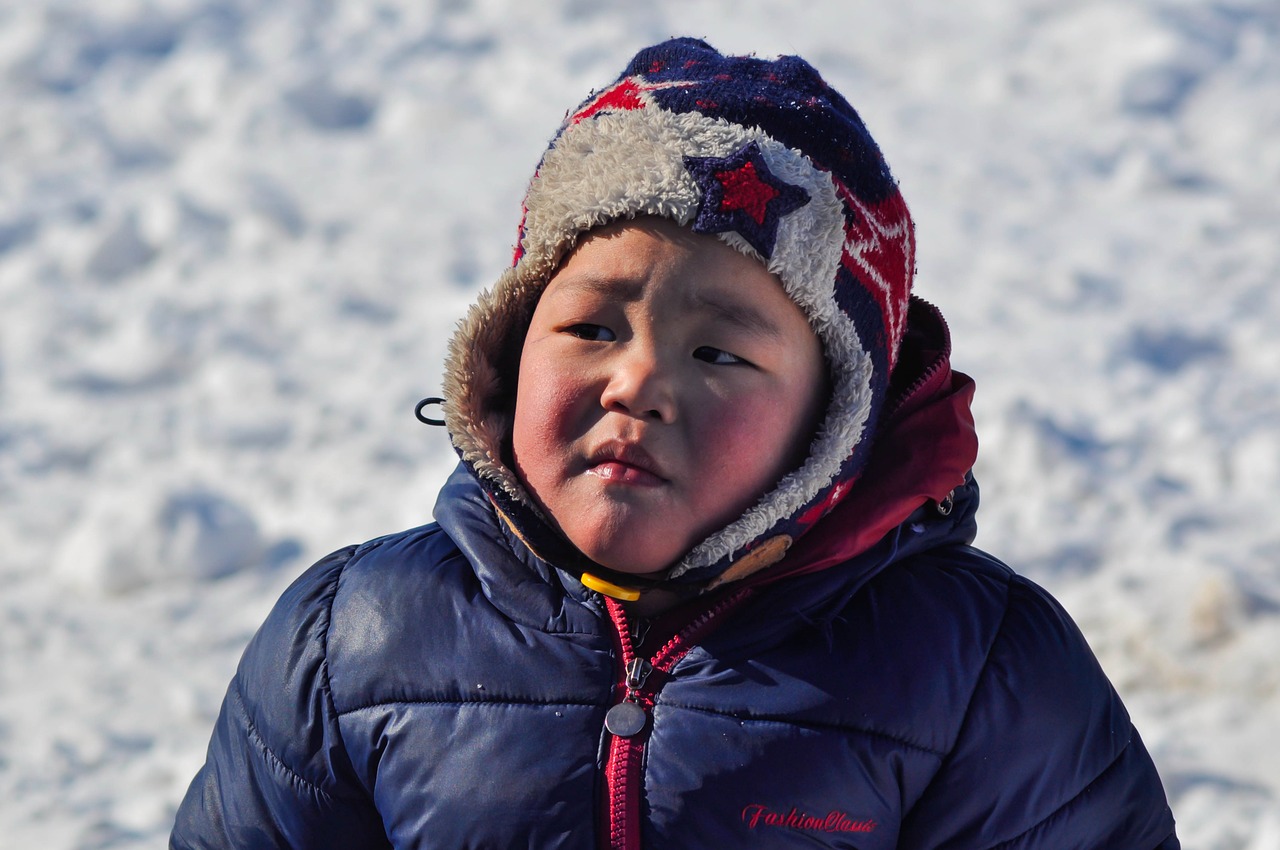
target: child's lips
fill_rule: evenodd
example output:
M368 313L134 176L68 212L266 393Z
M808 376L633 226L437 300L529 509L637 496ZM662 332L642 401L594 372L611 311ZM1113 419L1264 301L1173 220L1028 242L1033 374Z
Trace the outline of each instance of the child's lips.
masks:
M664 483L663 479L643 468L615 461L607 461L595 465L589 468L588 473L607 482L612 483L645 486L657 486Z
M662 473L660 467L650 455L638 445L614 442L601 447L589 455L587 473L611 483L645 486L655 486L666 483L667 479Z

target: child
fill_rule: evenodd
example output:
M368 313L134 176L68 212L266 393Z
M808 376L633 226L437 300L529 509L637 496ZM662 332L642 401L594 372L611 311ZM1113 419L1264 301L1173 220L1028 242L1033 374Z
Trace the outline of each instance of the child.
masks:
M247 650L219 717L207 760L178 813L172 847L509 848L513 847L1178 848L1163 789L1138 734L1075 625L1047 593L969 545L974 533L972 381L949 368L949 333L937 310L912 296L913 222L879 151L853 109L800 58L724 57L699 40L679 39L641 51L617 81L570 113L530 183L514 265L459 325L446 363L446 424L463 462L441 492L434 524L340 551L319 562L287 591Z

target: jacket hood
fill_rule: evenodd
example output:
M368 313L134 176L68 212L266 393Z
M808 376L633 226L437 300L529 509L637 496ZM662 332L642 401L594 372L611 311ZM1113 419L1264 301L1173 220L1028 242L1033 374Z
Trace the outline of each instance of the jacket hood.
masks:
M666 586L693 594L749 578L755 582L814 572L863 552L926 503L947 507L950 493L963 484L976 456L977 444L970 407L973 391L972 380L950 369L950 340L947 326L935 307L913 297L891 393L869 460L856 482L836 478L790 516L784 533L769 529L715 564L655 581L617 573L587 559L544 518L521 487L508 462L509 418L481 421L458 409L472 397L464 392L449 396L451 437L458 446L457 426L476 429L492 448L478 465L460 450L464 464L474 476L508 530L539 559L579 577L585 572L625 587ZM495 375L453 375L453 387L465 385L498 380ZM493 474L494 465L502 468L502 475Z

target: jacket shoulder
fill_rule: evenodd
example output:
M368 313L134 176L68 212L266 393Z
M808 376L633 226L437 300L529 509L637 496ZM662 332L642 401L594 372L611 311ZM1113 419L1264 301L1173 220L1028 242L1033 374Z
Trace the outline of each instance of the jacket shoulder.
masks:
M352 765L343 740L330 684L328 650L335 601L350 568L381 548L385 540L338 550L311 566L285 590L245 650L224 701L209 746L206 763L196 775L176 816L170 847L308 847L383 846L383 835L378 816Z
M329 669L329 647L336 609L342 617L339 597L347 594L347 586L367 583L369 572L397 564L396 549L438 536L435 526L426 526L335 551L306 570L284 591L248 645L242 657L229 695L243 708L249 722L282 763L304 779L323 785L334 766L328 757L334 750L325 744L335 720Z
M936 776L912 809L903 827L904 846L986 846L998 842L1001 847L1084 846L1155 847L1172 834L1173 823L1158 775L1123 705L1077 625L1052 594L995 559L966 545L924 554L905 565L905 574L933 590L916 596L953 627L975 618L984 626L968 632L953 631L952 638L987 634L969 655L982 658L962 683L969 697Z

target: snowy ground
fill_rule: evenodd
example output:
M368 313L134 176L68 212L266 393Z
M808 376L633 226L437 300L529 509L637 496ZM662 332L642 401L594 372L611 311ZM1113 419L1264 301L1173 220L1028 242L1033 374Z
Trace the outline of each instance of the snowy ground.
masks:
M240 650L282 587L313 559L338 546L424 521L453 458L444 435L413 420L413 402L438 391L443 346L464 305L506 265L524 180L565 108L616 73L634 48L673 34L703 35L723 50L804 54L860 109L886 152L919 223L919 293L942 306L955 331L957 365L977 378L985 505L980 543L1052 589L1078 618L1129 705L1163 772L1187 848L1280 849L1280 237L1280 5L1273 0L973 0L965 3L771 2L430 0L79 0L0 0L0 560L0 847L136 848L161 846L182 791L200 762L217 707Z

